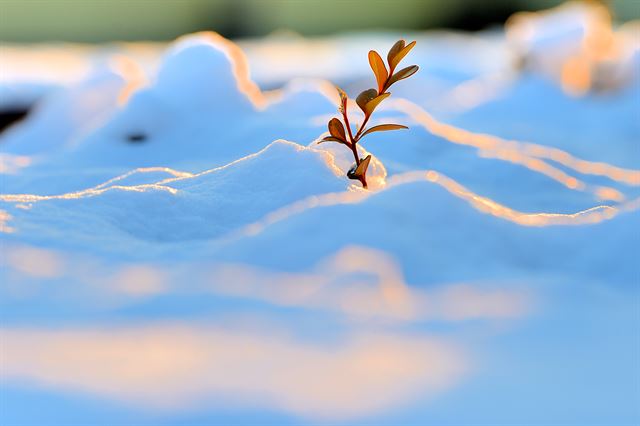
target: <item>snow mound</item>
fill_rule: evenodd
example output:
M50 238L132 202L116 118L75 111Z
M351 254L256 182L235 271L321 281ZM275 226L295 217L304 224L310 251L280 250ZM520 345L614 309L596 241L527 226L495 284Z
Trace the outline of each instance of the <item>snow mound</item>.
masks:
M559 215L524 217L535 227L524 226L514 219L519 215L490 201L483 206L474 203L478 196L457 194L445 185L436 185L426 179L397 184L365 198L347 197L310 208L291 212L278 219L250 228L248 233L221 248L213 247L214 253L226 260L241 262L257 262L262 266L279 269L295 264L297 268L307 268L317 259L328 255L349 244L371 247L387 252L400 261L411 282L435 283L475 279L498 280L514 276L524 278L532 275L559 273L571 263L572 274L587 279L605 279L631 285L635 268L632 252L611 252L608 243L618 247L631 247L636 237L627 231L640 225L640 214L636 211L623 214L609 221L617 209L605 208L595 211L595 216L582 221L584 214L564 216L563 226L553 226L552 218L563 217ZM277 242L295 240L298 234L316 243L303 245L286 245ZM442 268L441 264L455 259L456 268ZM613 263L619 266L613 272L609 266ZM595 222L605 222L597 225L583 226ZM598 243L607 240L607 246Z
M84 191L56 196L6 195L1 197L10 213L20 217L14 224L24 238L28 235L38 240L57 239L62 232L70 235L77 231L79 238L89 230L92 238L109 240L114 233L127 234L134 238L156 242L183 241L195 239L209 239L221 236L240 226L256 221L271 211L280 207L317 194L344 191L351 184L334 164L331 154L284 141L276 141L260 152L219 168L193 175L180 175L150 182L152 176L157 176L157 170L141 170Z
M125 82L121 75L108 67L101 67L94 70L85 80L74 86L49 93L43 100L36 105L25 121L16 124L0 135L0 140L3 147L3 152L25 155L35 155L48 154L70 147L100 127L107 118L111 116L117 107L119 91L125 87Z
M252 111L255 103L260 101L249 98L248 86L254 84L249 79L247 71L242 72L240 62L245 60L239 50L232 50L232 43L214 33L200 33L181 38L169 49L160 68L153 89L159 100L187 112L192 111L207 111L225 115L242 114ZM259 89L254 86L255 96L260 96Z
M47 173L54 175L62 170L112 169L110 178L140 167L168 167L192 171L221 166L262 149L275 139L289 139L307 145L326 129L326 123L321 123L313 118L335 112L335 104L327 98L327 82L300 81L289 85L277 94L271 94L270 102L250 79L245 57L236 45L213 33L200 33L179 39L168 51L151 83L136 88L130 93L131 82L120 79L120 86L109 91L113 101L125 99L126 103L117 108L109 104L108 112L94 118L101 124L79 134L62 138L66 141L73 139L73 144L60 143L56 152L40 159L28 168L27 174ZM39 133L50 132L60 124L50 118L39 126L25 127ZM93 87L90 82L78 89L82 96L95 97L94 92L100 89L94 82ZM71 115L69 108L62 108L58 114ZM41 140L28 135L22 139ZM69 184L61 181L56 187Z

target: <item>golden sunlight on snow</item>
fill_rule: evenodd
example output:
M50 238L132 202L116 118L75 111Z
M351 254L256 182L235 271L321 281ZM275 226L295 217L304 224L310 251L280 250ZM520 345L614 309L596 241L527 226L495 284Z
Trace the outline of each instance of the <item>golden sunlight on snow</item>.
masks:
M165 324L144 327L56 330L35 329L3 330L0 335L4 347L0 375L3 380L26 379L52 389L82 391L136 405L163 410L173 410L206 404L210 406L238 400L260 407L278 407L306 416L329 419L350 417L381 410L405 401L413 396L441 392L457 382L469 367L462 350L450 343L429 337L389 333L350 333L338 342L314 343L297 341L278 330L233 331L211 326L198 327Z
M438 121L418 105L405 99L388 100L384 108L390 109L394 108L404 112L429 132L442 137L450 142L475 147L484 155L523 165L532 170L546 175L572 189L585 189L585 184L543 160L551 160L585 175L603 176L615 181L634 186L640 186L640 170L625 169L601 162L592 162L577 158L568 153L556 148L544 146L532 143L503 139L493 135L476 133L447 124Z
M375 318L398 321L415 321L436 320L455 321L473 319L504 319L521 317L527 314L531 307L530 295L517 288L481 289L462 283L448 284L435 289L426 289L420 286L409 286L406 282L400 267L390 256L380 251L363 247L352 246L341 250L329 258L321 261L308 273L279 273L244 265L217 265L207 270L209 288L217 294L264 301L279 306L298 307L340 312L354 319Z
M43 278L52 278L61 275L64 270L64 264L63 257L51 250L25 246L13 247L7 250L2 249L2 256L6 258L3 263L12 268L22 273L32 277Z

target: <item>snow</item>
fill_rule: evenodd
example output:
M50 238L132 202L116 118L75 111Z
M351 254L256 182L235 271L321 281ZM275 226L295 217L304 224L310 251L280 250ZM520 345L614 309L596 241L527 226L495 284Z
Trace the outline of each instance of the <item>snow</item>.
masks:
M371 123L396 122L411 129L372 134L363 141L363 152L372 154L368 191L344 175L353 162L352 153L337 144L317 144L336 111L337 97L329 78L353 95L373 84L365 58L368 48L386 49L395 40L392 34L355 34L315 40L283 35L235 44L211 32L180 37L160 55L158 46L28 48L11 45L6 57L17 58L0 82L1 105L36 104L25 120L0 133L0 288L1 384L3 424L148 424L372 424L631 424L638 421L638 302L640 204L638 67L627 60L639 47L629 44L614 64L635 77L604 92L600 84L578 94L557 71L575 50L600 10L575 5L544 14L518 16L504 32L468 34L417 33L418 46L408 57L422 68L416 76L401 82ZM71 60L72 67L32 72L37 56ZM527 42L527 69L516 69L515 44ZM4 96L24 87L41 88L30 97ZM542 64L543 52L555 46L555 54ZM612 32L626 41L628 26ZM352 121L362 120L352 104Z

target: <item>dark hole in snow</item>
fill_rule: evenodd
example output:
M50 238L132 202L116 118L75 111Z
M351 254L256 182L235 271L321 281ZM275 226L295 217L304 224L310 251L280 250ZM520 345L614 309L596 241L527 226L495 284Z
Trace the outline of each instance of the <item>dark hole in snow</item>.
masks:
M132 133L128 135L127 136L127 141L130 143L141 143L146 141L147 137L148 136L144 133L140 132L136 133Z
M27 116L29 112L29 108L14 108L10 109L0 110L0 133L13 124L23 119Z
M357 167L358 166L354 163L347 173L347 176L349 179L358 180L358 177L355 175L355 171Z

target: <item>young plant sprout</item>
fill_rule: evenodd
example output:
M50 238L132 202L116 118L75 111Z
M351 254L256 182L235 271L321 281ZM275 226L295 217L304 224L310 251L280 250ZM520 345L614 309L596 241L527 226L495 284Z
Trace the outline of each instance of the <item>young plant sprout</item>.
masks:
M395 72L399 63L415 45L415 40L407 45L404 40L398 40L388 52L387 58L388 70L381 56L375 51L369 51L368 58L377 82L377 89L372 88L364 91L357 96L356 102L364 114L363 124L356 126L356 131L354 136L350 125L347 110L348 98L345 92L338 87L340 98L339 112L341 113L344 123L338 118L332 118L328 124L329 135L317 143L330 142L336 142L344 145L352 151L355 162L347 174L350 179L359 180L365 189L367 188L366 173L371 158L370 154L362 160L358 152L357 145L364 136L374 132L405 129L409 127L396 124L382 124L366 128L367 123L376 107L385 99L390 96L388 89L396 82L411 76L418 71L418 65L412 65Z

